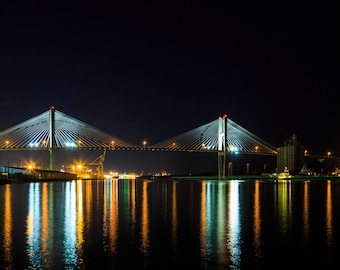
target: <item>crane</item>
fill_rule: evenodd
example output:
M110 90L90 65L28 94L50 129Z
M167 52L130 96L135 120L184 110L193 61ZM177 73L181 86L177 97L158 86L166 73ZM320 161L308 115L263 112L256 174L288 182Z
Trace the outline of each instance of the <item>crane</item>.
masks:
M104 162L106 153L106 149L105 148L103 153L104 154L102 154L96 158L96 159L86 165L98 166L97 167L97 179L104 179Z

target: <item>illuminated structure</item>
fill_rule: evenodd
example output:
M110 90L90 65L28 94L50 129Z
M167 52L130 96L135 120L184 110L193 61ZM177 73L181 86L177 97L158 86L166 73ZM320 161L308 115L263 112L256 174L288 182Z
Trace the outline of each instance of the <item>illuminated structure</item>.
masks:
M226 166L228 156L240 154L266 155L275 156L277 155L277 149L273 146L256 136L233 121L225 115L223 117L219 117L218 119L172 138L150 146L147 148L151 150L168 151L205 152L218 152L218 175L220 179L226 176ZM228 166L232 165L229 161Z
M27 120L4 131L0 132L0 150L48 150L50 153L50 170L56 170L55 159L55 152L59 149L86 149L90 150L107 149L113 150L120 149L130 149L136 147L118 138L108 134L81 121L55 110L54 106L51 106L49 111L43 113L37 116Z
M165 151L200 152L211 152L218 153L218 177L226 177L226 170L227 156L236 154L277 155L277 149L242 127L230 119L225 115L215 120L174 137L156 144L149 145L145 139L141 145L133 145L83 122L58 111L52 106L50 110L3 131L0 134L0 150L48 150L50 153L50 170L56 170L55 159L55 151L61 149L114 150ZM95 161L99 169L99 173L103 174L103 164L106 151L99 159Z
M105 175L104 166L105 157L106 153L106 149L103 150L105 151L101 155L91 162L86 165L93 166L97 166L97 179L104 179Z
M295 134L292 136L287 140L285 140L284 145L283 147L278 148L277 161L277 167L278 173L283 172L286 167L288 168L289 172L293 174L297 174L301 169L303 167L304 157L305 150L303 145L300 145L299 140L298 142L297 137Z

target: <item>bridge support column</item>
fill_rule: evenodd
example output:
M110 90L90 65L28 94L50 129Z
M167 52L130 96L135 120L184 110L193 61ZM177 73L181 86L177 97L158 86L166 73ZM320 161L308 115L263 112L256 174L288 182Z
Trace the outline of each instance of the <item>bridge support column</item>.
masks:
M55 131L55 110L54 106L51 106L50 109L50 124L49 131L50 143L49 147L50 157L50 170L56 170L55 161L55 139L54 135Z
M225 177L225 166L226 168L225 163L226 165L225 155L223 153L219 152L218 153L218 178L220 179Z
M225 178L226 172L226 168L227 148L227 117L225 114L223 117L219 117L218 126L218 179Z

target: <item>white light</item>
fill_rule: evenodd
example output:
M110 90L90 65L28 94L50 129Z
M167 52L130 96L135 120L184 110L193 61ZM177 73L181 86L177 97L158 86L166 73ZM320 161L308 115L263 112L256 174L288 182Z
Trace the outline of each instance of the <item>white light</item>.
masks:
M68 147L76 147L77 145L73 142L67 142L64 144Z
M238 150L238 148L234 146L230 146L230 150L233 151L233 152Z
M30 144L29 142L29 147L38 147L39 145L39 143L35 143L31 142Z

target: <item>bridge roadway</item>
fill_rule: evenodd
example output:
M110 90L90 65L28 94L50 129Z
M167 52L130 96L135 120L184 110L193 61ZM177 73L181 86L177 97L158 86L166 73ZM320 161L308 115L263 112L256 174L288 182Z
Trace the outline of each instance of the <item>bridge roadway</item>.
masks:
M277 148L266 142L239 125L225 115L203 125L161 142L150 145L145 141L142 146L129 143L119 138L79 120L63 113L51 106L49 110L5 130L0 133L0 150L6 151L19 150L42 150L49 151L50 155L50 169L55 170L55 150L61 149L94 150L129 151L200 152L213 152L218 154L218 161L219 175L225 175L226 156L231 153L258 155L266 155L277 156Z

